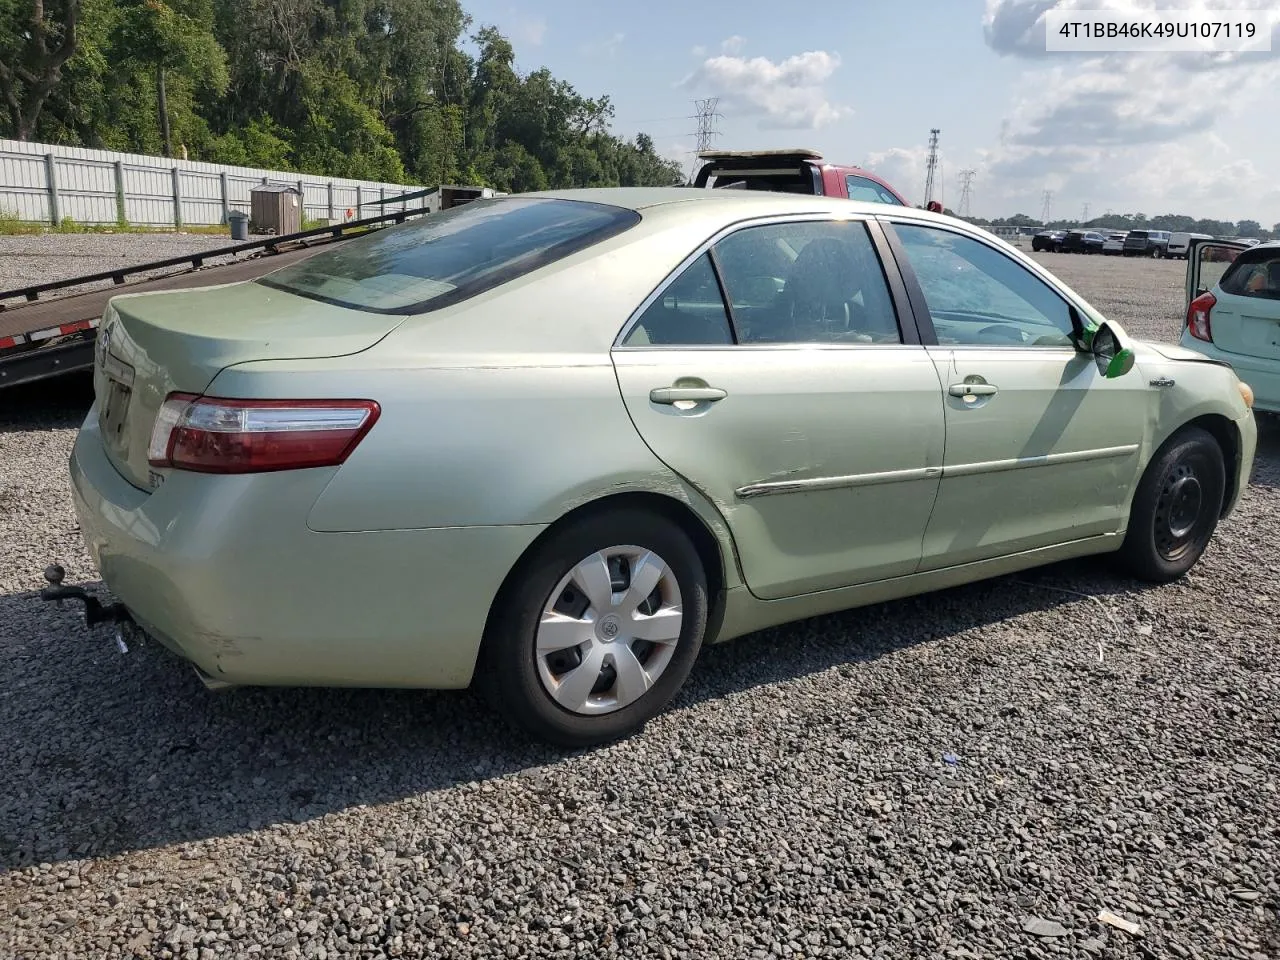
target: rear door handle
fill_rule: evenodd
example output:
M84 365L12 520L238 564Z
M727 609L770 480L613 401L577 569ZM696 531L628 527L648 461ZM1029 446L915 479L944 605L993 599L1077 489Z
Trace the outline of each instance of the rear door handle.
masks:
M999 390L995 385L983 383L958 383L949 385L948 391L951 396L959 397L972 396L987 396L996 394Z
M705 401L714 402L726 397L728 392L723 389L709 386L704 387L683 386L679 387L669 387L655 388L650 391L650 401L659 404L672 404L683 401Z

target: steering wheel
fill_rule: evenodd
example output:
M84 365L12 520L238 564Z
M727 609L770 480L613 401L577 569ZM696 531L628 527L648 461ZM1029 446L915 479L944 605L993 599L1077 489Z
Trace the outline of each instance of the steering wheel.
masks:
M1023 344L1026 339L1024 332L1018 327L1007 324L992 324L981 328L978 332L979 337L989 334L1000 339L1005 339Z

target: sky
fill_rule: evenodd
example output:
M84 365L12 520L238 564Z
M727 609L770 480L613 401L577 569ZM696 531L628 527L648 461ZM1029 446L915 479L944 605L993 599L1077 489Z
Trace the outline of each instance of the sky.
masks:
M1106 213L1176 213L1229 220L1254 219L1269 228L1280 216L1280 0L852 0L826 5L737 0L731 4L662 0L622 3L579 0L462 0L474 27L493 23L512 41L521 73L545 67L587 96L608 95L615 107L614 132L626 138L645 131L660 151L690 167L695 139L694 99L719 96L714 146L726 149L809 147L833 162L863 166L885 176L912 204L923 201L929 130L938 127L943 203L959 208L962 170L973 170L969 211L976 216L1042 215L1045 190L1052 191L1050 219ZM1043 13L1052 10L1260 10L1273 17L1273 51L1234 54L1168 53L1046 53Z

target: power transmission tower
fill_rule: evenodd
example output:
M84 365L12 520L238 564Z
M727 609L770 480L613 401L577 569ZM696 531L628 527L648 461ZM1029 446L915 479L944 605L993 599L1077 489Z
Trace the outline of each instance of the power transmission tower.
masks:
M929 151L927 162L927 175L924 199L926 206L933 198L936 171L938 164L938 142L940 129L932 128L930 132Z
M970 215L971 189L972 182L976 175L976 171L972 169L964 169L959 172L959 176L962 186L961 194L958 206L958 213L960 217L967 217Z
M1089 207L1090 205L1087 201L1083 205L1081 223L1082 225L1087 224L1088 220Z
M719 136L719 131L715 126L716 120L724 118L717 110L719 97L694 100L695 114L693 118L697 123L695 153L693 160L693 171L696 172L699 163L697 154L701 153L709 148L714 138Z
M1047 225L1050 215L1053 191L1045 189L1043 192L1042 224Z

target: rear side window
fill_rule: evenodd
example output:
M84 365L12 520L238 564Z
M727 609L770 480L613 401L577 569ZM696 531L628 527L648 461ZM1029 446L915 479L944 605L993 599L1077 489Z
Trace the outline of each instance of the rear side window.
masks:
M335 249L320 253L261 278L257 282L298 295L364 311L391 314L418 314L457 303L556 261L628 229L641 219L635 211L604 204L567 200L516 197L478 200L365 236L341 242Z
M702 254L661 292L640 316L623 341L628 346L824 343L854 345L901 344L902 336L884 272L865 225L857 221L798 221L743 227L714 244L714 256Z
M734 339L718 281L709 254L704 253L667 287L665 291L647 308L624 341L629 346L664 345L701 345L732 344Z
M846 186L848 197L854 200L885 203L901 205L899 200L891 193L881 185L870 179L853 175L846 175Z
M1280 251L1272 249L1265 251L1246 250L1240 253L1222 277L1219 288L1225 293L1240 296L1276 300L1280 300Z

